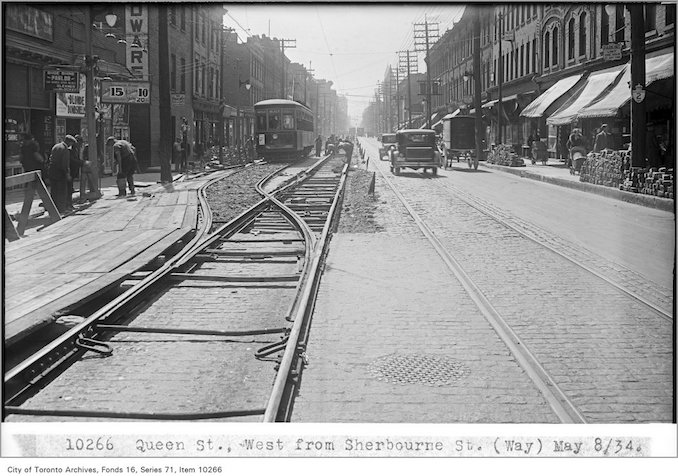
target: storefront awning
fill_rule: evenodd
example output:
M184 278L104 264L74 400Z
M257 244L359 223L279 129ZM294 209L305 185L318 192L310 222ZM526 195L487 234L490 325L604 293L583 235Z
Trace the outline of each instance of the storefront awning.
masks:
M461 110L462 109L458 109L453 112L444 116L442 119L442 120L449 119L455 117L460 114Z
M630 64L624 68L623 74L615 86L605 96L583 108L577 117L583 118L604 117L614 117L623 106L630 101L631 97L630 84L631 79ZM666 53L666 54L651 58L646 59L646 86L649 86L652 82L673 76L674 61L674 57L673 53Z
M537 118L542 116L546 110L552 104L559 98L571 89L581 78L583 74L571 76L562 79L556 83L525 107L519 116Z
M620 65L615 67L591 73L582 89L565 103L545 121L548 125L559 126L569 124L575 121L582 109L604 95L613 88L626 65Z

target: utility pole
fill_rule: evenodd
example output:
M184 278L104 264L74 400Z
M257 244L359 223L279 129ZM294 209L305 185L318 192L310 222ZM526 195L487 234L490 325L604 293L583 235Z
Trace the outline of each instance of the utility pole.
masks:
M286 78L285 55L285 48L296 48L296 39L280 39L281 50L282 56L282 74L281 95L281 99L286 99Z
M482 141L483 135L481 103L481 75L480 40L481 29L480 26L480 18L482 6L476 4L475 9L475 14L473 20L473 68L474 90L475 126L476 152L476 157L479 161L482 156Z
M396 129L400 129L400 111L399 82L399 68L398 66L395 70L396 80L396 97L395 95L396 103L396 112L397 122Z
M425 112L426 116L426 127L430 129L431 114L432 105L431 98L432 88L430 72L429 55L430 44L436 42L439 38L438 23L429 23L426 19L423 24L420 23L414 24L415 51L424 51L426 54L425 58L427 79L426 82L426 101L427 107Z
M631 23L631 93L632 99L630 103L631 107L631 159L633 167L646 167L646 108L644 103L646 74L645 67L645 6L641 3L627 3L626 7L630 13Z
M84 34L86 49L85 66L86 70L85 107L88 136L88 159L90 163L92 177L92 183L97 189L91 192L90 198L97 199L101 197L99 182L99 176L97 150L94 96L94 68L96 60L93 55L91 35L92 23L92 6L85 6L85 23ZM80 187L80 199L84 198L82 187Z
M499 15L499 39L498 78L498 87L497 122L498 126L497 137L497 145L502 144L502 124L503 106L502 102L503 98L502 94L503 74L503 58L502 54L503 32L503 14L500 10Z
M169 60L168 17L167 8L167 4L158 4L158 28L159 82L159 100L160 142L159 147L161 171L160 172L160 178L162 183L172 183L172 178L170 160L172 149L172 134L170 118L171 118L171 104L170 83Z
M411 127L411 119L412 121L411 113L412 109L411 92L411 73L418 73L417 55L410 55L411 51L409 50L399 52L399 66L407 75L407 86L408 108L408 128Z

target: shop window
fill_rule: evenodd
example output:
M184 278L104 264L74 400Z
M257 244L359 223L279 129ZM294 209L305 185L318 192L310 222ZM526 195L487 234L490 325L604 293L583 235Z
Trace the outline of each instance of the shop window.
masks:
M181 69L180 74L180 92L185 93L186 87L186 63L185 58L181 58L180 61L180 65Z
M656 19L657 13L656 4L647 4L644 6L645 12L645 31L650 32L656 30Z
M586 56L586 40L587 36L586 33L587 23L586 25L587 16L585 12L580 16L579 23L579 56L582 57Z
M604 7L601 10L601 45L606 45L609 43L609 39L610 19Z
M624 42L625 26L625 19L624 12L625 6L622 4L616 4L615 21L615 42Z
M568 22L568 59L574 59L575 43L575 21L572 17Z
M666 26L672 25L675 25L676 11L676 5L674 4L670 4L665 6L666 10L665 19Z

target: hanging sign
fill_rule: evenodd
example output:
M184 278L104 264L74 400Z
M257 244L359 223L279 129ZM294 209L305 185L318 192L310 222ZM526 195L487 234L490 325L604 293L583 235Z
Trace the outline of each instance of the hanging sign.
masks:
M131 82L105 81L102 85L102 94L101 101L105 103L140 104L150 104L150 82L137 81Z
M633 100L637 103L642 103L645 97L646 93L646 92L641 84L637 84L633 89L632 94Z
M70 93L79 93L80 87L79 72L75 71L49 70L44 71L44 89L47 91L52 91Z
M622 47L623 43L610 43L602 46L603 59L606 61L614 61L622 59Z

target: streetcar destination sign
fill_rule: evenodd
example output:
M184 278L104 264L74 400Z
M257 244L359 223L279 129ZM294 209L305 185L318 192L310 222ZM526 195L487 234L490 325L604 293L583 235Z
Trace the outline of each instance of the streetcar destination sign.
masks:
M150 82L138 81L123 82L111 81L102 82L102 96L101 101L105 103L147 104L150 104Z
M44 89L47 91L70 93L78 93L80 89L79 72L75 71L51 70L46 70L44 73Z

